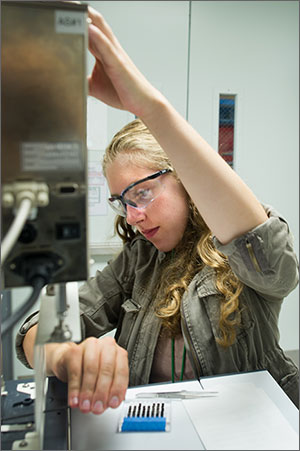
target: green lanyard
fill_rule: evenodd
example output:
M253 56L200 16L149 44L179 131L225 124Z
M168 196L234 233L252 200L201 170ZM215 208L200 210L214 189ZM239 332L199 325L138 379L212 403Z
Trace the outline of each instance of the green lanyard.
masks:
M172 337L171 343L172 349L172 381L174 384L175 380L175 341ZM185 367L185 362L186 350L185 345L183 349L182 362L180 378L180 381L182 381ZM172 249L171 253L172 259L174 256L174 249Z
M172 381L174 384L175 380L175 340L173 339L171 340L172 350ZM185 366L185 362L186 350L185 345L183 349L182 362L180 378L180 381L184 380L183 379L184 370Z

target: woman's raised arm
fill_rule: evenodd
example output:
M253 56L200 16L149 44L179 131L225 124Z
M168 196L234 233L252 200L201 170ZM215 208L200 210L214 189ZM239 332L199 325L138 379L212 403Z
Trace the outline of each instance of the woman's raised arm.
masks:
M267 219L267 215L258 200L250 189L222 158L174 108L160 92L150 84L137 68L123 49L102 16L96 11L89 7L89 47L96 60L94 69L89 79L89 94L111 106L129 111L139 117L147 126L153 135L170 158L179 175L181 180L213 234L224 244L262 223Z

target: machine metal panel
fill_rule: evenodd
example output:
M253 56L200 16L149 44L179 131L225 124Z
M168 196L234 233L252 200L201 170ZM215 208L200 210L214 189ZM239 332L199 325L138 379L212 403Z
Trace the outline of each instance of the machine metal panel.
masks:
M4 283L6 288L27 285L20 271L20 260L36 255L54 255L56 269L49 283L85 280L88 276L87 235L87 173L86 118L87 82L86 71L87 25L87 6L66 2L1 2L2 69L1 74L2 93L1 106L2 111L1 140L2 151L1 164L2 188L17 182L32 181L46 183L49 189L50 200L48 206L38 208L37 214L29 218L19 238L4 264ZM2 207L2 238L6 234L14 218L14 209Z

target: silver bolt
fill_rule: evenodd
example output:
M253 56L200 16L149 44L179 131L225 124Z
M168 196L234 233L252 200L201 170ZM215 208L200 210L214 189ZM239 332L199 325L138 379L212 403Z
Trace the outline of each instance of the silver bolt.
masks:
M12 193L10 192L4 192L2 198L2 204L4 208L9 208L13 207L14 203L14 197Z
M48 284L46 287L46 292L47 296L54 296L55 294L55 286L52 284Z

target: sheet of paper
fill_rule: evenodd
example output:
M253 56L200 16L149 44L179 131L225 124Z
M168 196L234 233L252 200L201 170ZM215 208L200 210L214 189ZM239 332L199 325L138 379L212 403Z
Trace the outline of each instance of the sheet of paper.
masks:
M217 450L299 450L299 436L290 425L278 408L264 391L251 383L236 383L225 386L216 384L213 388L219 391L219 395L215 397L192 400L184 400L183 402L206 449Z
M107 215L108 208L108 204L107 199L108 195L107 184L104 176L102 170L102 166L100 161L88 161L88 206L89 216Z

